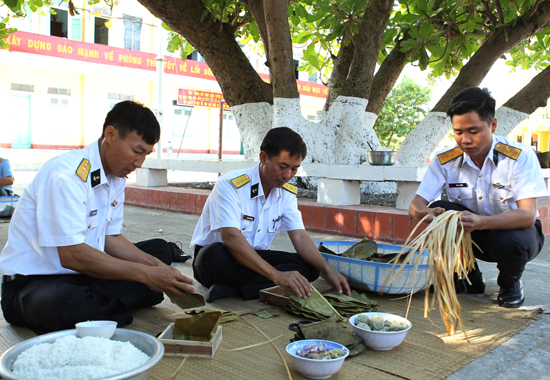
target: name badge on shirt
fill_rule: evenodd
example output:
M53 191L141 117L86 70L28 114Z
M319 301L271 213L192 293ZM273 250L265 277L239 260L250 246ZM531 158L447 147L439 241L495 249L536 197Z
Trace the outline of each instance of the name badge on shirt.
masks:
M256 219L252 216L246 215L243 215L243 220L253 221Z
M466 183L449 183L449 188L464 188L468 187L468 184Z
M98 211L97 208L96 210L92 210L89 214L89 216L93 216L97 215Z

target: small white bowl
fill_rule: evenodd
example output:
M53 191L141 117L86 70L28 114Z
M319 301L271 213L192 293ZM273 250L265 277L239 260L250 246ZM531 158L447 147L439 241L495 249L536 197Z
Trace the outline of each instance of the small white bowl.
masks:
M389 350L401 344L405 338L412 325L410 321L397 315L386 313L369 312L357 314L349 318L349 321L353 328L355 334L362 338L365 345L367 347L374 350ZM358 315L366 315L370 317L377 315L381 316L384 320L388 318L392 318L398 320L408 323L409 327L407 329L399 331L370 331L356 326L356 320Z
M328 378L335 373L339 371L343 364L345 359L349 355L349 351L345 346L331 341L310 339L308 340L302 340L290 343L286 348L287 353L291 356L294 367L304 376L311 379L324 379ZM325 360L304 358L297 355L296 354L297 349L304 348L313 343L317 344L320 342L324 343L329 351L335 349L342 349L345 354L341 357L334 359Z
M75 326L76 327L78 336L82 338L87 336L98 337L103 337L109 339L114 335L117 326L117 322L113 321L101 320L99 321L89 321L77 323Z

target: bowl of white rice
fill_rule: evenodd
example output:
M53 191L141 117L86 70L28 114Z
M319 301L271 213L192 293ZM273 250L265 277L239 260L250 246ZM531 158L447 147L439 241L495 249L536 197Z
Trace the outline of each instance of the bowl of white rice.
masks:
M117 329L111 339L100 337L89 337L79 338L76 329L56 332L38 336L20 343L6 351L0 358L0 378L8 380L81 380L85 379L118 380L130 379L135 380L147 380L153 367L162 359L164 352L164 346L157 338L142 332L125 329Z

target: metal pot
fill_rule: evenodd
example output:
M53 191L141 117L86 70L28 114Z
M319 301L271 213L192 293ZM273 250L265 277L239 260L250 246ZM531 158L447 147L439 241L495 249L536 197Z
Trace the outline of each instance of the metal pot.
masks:
M387 166L394 165L396 160L396 156L397 152L395 151L369 151L367 153L368 163L371 165L383 165Z
M131 343L146 354L150 356L150 359L142 365L131 370L107 377L101 378L101 380L124 380L128 379L137 380L147 380L153 367L161 360L164 354L164 346L158 339L148 334L137 331L117 328L111 339ZM12 373L13 364L19 355L24 351L37 344L44 343L52 343L59 338L71 335L77 335L77 329L60 331L38 336L19 343L5 352L0 358L0 375L2 379L11 380L29 380Z

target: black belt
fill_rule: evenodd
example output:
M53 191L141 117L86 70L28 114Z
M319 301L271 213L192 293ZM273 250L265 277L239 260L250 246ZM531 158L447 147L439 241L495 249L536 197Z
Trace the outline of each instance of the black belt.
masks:
M2 284L8 283L9 282L15 280L17 275L3 275L2 280Z

